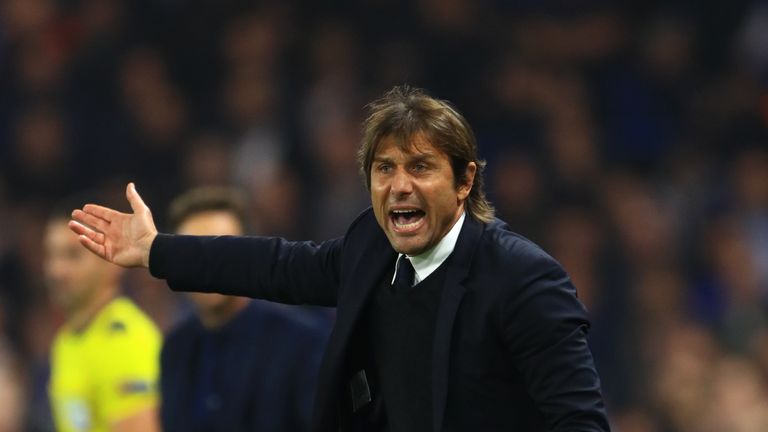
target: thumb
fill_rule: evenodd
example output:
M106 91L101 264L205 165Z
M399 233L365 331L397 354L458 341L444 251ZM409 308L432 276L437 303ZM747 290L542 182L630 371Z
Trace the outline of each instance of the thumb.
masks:
M147 206L146 205L136 190L134 182L130 182L127 187L126 192L126 196L134 213L138 213L146 210Z

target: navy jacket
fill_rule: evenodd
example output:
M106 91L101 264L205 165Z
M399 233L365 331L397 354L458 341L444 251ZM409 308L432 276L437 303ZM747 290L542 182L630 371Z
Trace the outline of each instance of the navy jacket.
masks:
M316 383L323 348L328 336L325 329L309 319L280 307L259 301L253 301L232 320L219 329L212 331L205 329L196 316L191 316L172 330L166 338L162 349L160 382L161 396L161 421L163 432L257 432L299 432L309 430L313 396L312 386ZM207 387L208 391L201 393L200 387Z
M438 309L433 346L431 379L433 400L432 413L434 432L476 430L564 431L609 431L598 378L586 339L588 318L566 273L556 261L531 242L511 232L501 220L483 224L467 216L452 256ZM312 431L374 430L368 423L376 412L376 388L372 388L373 408L354 411L350 396L350 383L366 365L370 343L365 327L367 307L375 286L392 274L395 253L375 219L370 208L354 221L344 237L318 244L263 237L238 238L220 237L157 236L150 254L151 274L166 279L170 288L243 295L287 303L337 306L337 319L321 366Z

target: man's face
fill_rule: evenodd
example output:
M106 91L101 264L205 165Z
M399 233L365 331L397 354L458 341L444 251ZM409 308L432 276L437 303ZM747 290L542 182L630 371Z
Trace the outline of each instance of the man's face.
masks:
M101 288L106 288L107 284L115 283L120 271L118 267L103 260L80 245L77 237L69 230L66 219L57 219L50 222L46 228L44 240L44 257L43 268L47 286L55 302L69 312L75 311L86 306Z
M371 196L374 213L378 222L396 251L410 255L417 255L433 247L451 228L464 210L464 202L470 192L476 169L476 165L473 161L468 164L466 173L467 183L456 187L454 176L448 156L433 145L421 135L416 135L410 140L407 151L402 151L393 137L384 137L376 150L371 168Z
M208 236L206 235L242 235L244 230L237 218L229 212L223 211L207 211L194 214L186 218L180 225L177 230L179 234ZM187 293L188 296L198 310L204 313L215 313L220 310L228 308L230 303L234 301L232 297L219 294L205 293Z

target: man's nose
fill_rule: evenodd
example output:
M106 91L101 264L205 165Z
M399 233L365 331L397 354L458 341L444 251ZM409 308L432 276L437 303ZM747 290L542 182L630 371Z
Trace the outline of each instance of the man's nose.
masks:
M399 195L410 194L413 189L412 179L405 170L399 168L393 177L392 182L391 189L391 193L395 195Z

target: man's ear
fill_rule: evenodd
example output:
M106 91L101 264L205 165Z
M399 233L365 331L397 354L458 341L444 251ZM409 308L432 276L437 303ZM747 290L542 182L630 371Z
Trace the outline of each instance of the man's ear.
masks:
M468 196L472 188L474 183L474 179L477 172L477 164L471 161L466 166L463 178L464 181L458 185L458 197L459 201L464 201Z

